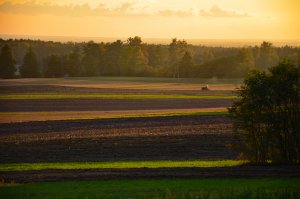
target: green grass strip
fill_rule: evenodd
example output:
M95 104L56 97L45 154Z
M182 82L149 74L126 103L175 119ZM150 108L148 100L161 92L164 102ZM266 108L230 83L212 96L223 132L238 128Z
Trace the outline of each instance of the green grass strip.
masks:
M199 116L204 115L202 116L211 115L228 115L228 111L224 110L225 111L221 111L217 110L217 111L212 110L214 111L196 112L180 112L160 113L151 113L131 114L132 113L125 114L102 116L89 116L75 117L60 119L56 119L59 120L80 120L101 119L119 119L134 118L138 118L159 117L174 117L195 116ZM0 112L0 116L4 117L8 115L10 116L14 116L23 115L24 117L33 113L31 112ZM40 114L50 114L54 112L38 112L39 115ZM64 113L65 112L60 113L63 115ZM57 120L55 119L50 119L53 120ZM38 113L37 112L33 112L36 113Z
M125 115L121 115L105 116L93 117L79 118L82 119L109 119L128 118L138 118L157 117L178 117L189 116L208 115L227 115L228 113L228 111L210 111L208 112L200 112L182 113L155 113L135 114L129 115L131 114Z
M126 99L138 100L149 99L232 99L236 98L236 96L230 95L189 95L157 94L1 94L0 96L0 100L9 99L82 99L89 98L110 99L121 99L119 100Z
M182 113L154 113L146 114L148 113L142 114L136 114L120 115L104 116L86 117L71 118L63 119L64 120L83 120L102 119L117 119L136 118L145 118L164 117L175 117L194 116L201 116L201 115L205 116L224 115L228 115L228 111L212 111L208 112L200 112ZM0 114L1 116L1 112Z
M112 180L84 181L42 182L19 184L15 183L7 184L9 183L0 184L0 198L29 199L67 199L76 199L83 198L90 199L99 198L114 199L118 198L155 199L171 198L190 199L194 198L205 199L252 199L295 199L300 197L300 178L295 179L271 178L272 179L263 178L261 179L146 179Z
M229 114L228 111L211 111L209 112L201 112L181 113L154 113L146 114L148 113L142 114L136 114L120 115L102 116L98 116L84 117L86 116L81 117L71 118L55 119L51 119L51 121L60 121L79 120L91 120L110 119L117 119L136 118L146 118L165 117L176 117L195 116L212 116L223 115L227 115ZM1 113L0 112L0 116L3 115L5 115L5 112Z
M205 161L200 160L180 161L176 161L160 160L158 161L126 161L104 162L67 162L45 163L20 163L0 164L0 171L19 171L34 170L57 169L120 169L141 168L169 168L192 167L228 167L241 165L246 162L234 160L227 160Z

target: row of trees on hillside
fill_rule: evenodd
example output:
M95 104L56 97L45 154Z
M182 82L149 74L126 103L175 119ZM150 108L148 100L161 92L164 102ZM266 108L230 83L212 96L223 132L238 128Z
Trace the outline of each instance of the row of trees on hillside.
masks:
M99 76L148 76L171 77L182 78L180 77L223 78L240 78L252 68L264 70L276 64L281 59L287 57L298 62L300 58L300 49L291 47L277 48L273 47L271 43L263 42L260 46L240 48L229 48L197 46L190 45L184 40L173 39L169 45L163 45L145 44L139 36L129 38L125 43L120 40L110 43L96 43L92 41L79 43L72 43L48 42L28 40L0 40L0 44L2 47L0 64L2 78L11 78L15 76L28 77Z

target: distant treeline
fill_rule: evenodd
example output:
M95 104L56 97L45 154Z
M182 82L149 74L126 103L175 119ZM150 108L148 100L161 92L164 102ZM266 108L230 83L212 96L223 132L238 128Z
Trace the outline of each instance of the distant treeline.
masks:
M287 46L283 47L274 47L270 42L264 42L259 46L253 46L237 48L221 47L213 47L197 45L190 45L184 40L172 39L169 45L150 44L144 43L140 37L136 36L128 38L126 42L120 40L110 43L96 43L92 41L76 43L72 42L63 43L59 42L35 40L23 39L12 39L6 40L0 39L1 54L0 59L1 77L5 78L20 77L63 77L68 76L72 77L81 76L140 76L169 77L224 78L238 78L243 77L250 69L258 69L265 70L270 67L275 65L282 59L290 59L298 64L300 59L300 48Z

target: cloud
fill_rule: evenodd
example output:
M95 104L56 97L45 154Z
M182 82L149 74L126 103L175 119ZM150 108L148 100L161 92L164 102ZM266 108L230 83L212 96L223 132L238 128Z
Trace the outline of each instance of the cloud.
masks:
M250 15L246 13L240 13L236 11L223 9L223 8L218 5L215 5L211 7L210 10L206 11L207 10L200 10L200 16L213 17L245 17L250 17Z
M28 2L16 4L14 4L10 2L5 2L1 4L0 5L0 12L15 13L19 14L34 15L47 14L59 16L75 16L73 17L90 16L110 15L116 12L126 12L126 10L131 6L127 4L124 4L119 7L114 9L114 10L107 8L105 4L100 4L95 8L91 8L89 4L77 5L55 5L46 3L44 4L39 4L35 2Z
M113 7L109 4L102 3L92 7L88 4L77 5L73 4L69 5L58 5L46 3L39 3L32 1L21 3L14 3L7 1L0 4L0 12L1 12L30 15L38 15L45 14L59 16L85 17L102 16L119 17L150 16L173 17L195 17L199 16L220 17L249 17L249 15L245 13L239 13L235 11L226 10L217 5L213 6L209 11L202 10L195 10L195 8L188 10L178 10L170 9L154 10L147 6L136 3L124 3Z
M161 10L160 12L159 10L157 14L161 16L168 17L176 16L179 17L189 17L194 16L193 13L192 13L189 11L184 11L168 10Z
M157 16L170 17L174 16L178 17L182 17L195 16L191 11L175 10L168 9L162 10L152 10L145 6L141 7L138 3L124 3L114 7L104 4L99 4L93 8L89 4L77 5L57 5L45 3L41 4L37 3L34 1L22 3L14 3L6 1L7 2L0 3L0 12L13 13L18 14L35 15L46 14L58 16L70 16L74 17L93 16L112 16L116 17L123 16Z

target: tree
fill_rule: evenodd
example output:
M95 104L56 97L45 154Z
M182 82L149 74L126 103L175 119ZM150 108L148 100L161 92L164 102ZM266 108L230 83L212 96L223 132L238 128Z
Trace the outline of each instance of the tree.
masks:
M52 77L50 78L57 77L61 77L65 74L63 72L63 67L62 67L60 58L56 55L51 54L47 59L47 64L45 72L45 77Z
M147 74L150 76L165 76L169 77L172 75L171 71L168 70L168 60L167 56L168 54L168 50L165 46L161 45L157 45L151 44L152 45L147 45L147 47L146 49L148 53L148 68L150 72Z
M141 75L144 71L146 64L147 66L148 61L146 57L144 55L140 46L133 46L128 48L130 48L130 56L128 62L128 75Z
M275 48L273 47L272 43L266 42L265 41L261 44L260 49L260 53L257 62L257 66L262 69L266 70L270 67L275 66L278 62L278 55Z
M142 45L142 41L141 37L137 36L133 37L135 38L130 37L127 39L127 43L131 46L141 46Z
M67 56L65 65L65 70L66 74L67 74L72 77L80 76L81 72L81 63L79 50L76 46L73 51Z
M39 69L36 57L36 55L32 48L30 46L27 51L23 59L23 64L20 69L21 76L24 77L30 78L34 77L38 77L39 75Z
M252 162L259 163L265 163L269 161L276 163L300 163L300 74L300 68L288 61L284 61L274 67L270 68L268 73L256 71L251 73L251 75L245 79L244 84L238 92L239 99L233 103L233 105L229 110L231 116L234 120L234 125L236 134L241 137L242 143L238 148L243 156Z
M15 73L16 69L14 65L15 62L14 61L11 48L6 44L2 47L0 58L0 77L3 78L13 78Z
M161 45L148 45L147 49L149 57L148 56L149 63L148 61L149 66L156 67L162 66L165 62L165 59L163 50Z
M252 52L250 48L243 48L239 50L238 54L237 59L240 63L241 67L254 67L255 65L255 60Z
M238 78L242 77L247 74L248 71L249 73L249 67L241 64L240 59L236 56L231 56L229 57L223 57L217 58L198 66L197 72L199 77L206 78L215 78L213 77L220 78Z
M104 52L104 49L103 44L98 44L93 42L93 41L89 41L83 48L83 56L82 60L83 70L83 75L86 76L94 76L101 75L102 70L102 60Z
M117 40L117 41L107 44L105 54L104 56L105 58L104 64L105 62L105 67L103 73L105 75L121 75L121 69L122 65L121 60L122 55L123 43L121 40Z
M196 52L194 56L194 61L195 59L196 64L201 64L211 61L213 58L214 60L214 55L212 51L207 47L204 47L200 49L199 48L198 52Z
M192 77L194 72L194 62L190 52L187 51L182 58L179 63L179 74L177 74L182 76L180 77Z
M185 40L178 40L175 38L171 40L173 41L169 44L169 55L170 63L172 70L173 77L175 77L179 78L179 62L180 60L183 56L187 49L188 44L187 43Z

